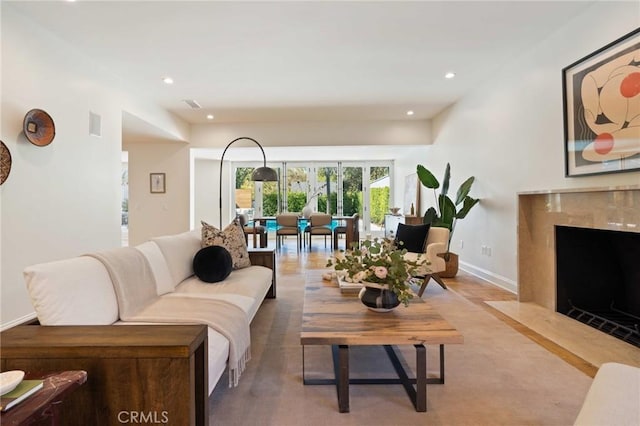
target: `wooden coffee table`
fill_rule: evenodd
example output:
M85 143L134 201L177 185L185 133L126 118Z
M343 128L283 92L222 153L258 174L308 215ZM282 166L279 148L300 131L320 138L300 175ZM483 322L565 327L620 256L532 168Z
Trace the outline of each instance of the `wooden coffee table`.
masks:
M415 296L407 308L402 305L388 313L378 313L369 310L359 301L356 294L341 294L336 281L322 281L322 271L312 271L307 276L305 289L301 339L303 350L303 384L308 385L336 385L340 412L349 412L349 384L402 384L418 412L426 412L426 384L444 384L444 344L463 344L463 336L427 303ZM349 345L383 345L398 375L397 379L349 378ZM305 345L332 345L334 369L334 378L316 379L307 379L305 375L304 356ZM401 363L393 347L400 345L414 345L416 352L416 378L410 378ZM438 344L440 352L440 377L427 379L426 344Z

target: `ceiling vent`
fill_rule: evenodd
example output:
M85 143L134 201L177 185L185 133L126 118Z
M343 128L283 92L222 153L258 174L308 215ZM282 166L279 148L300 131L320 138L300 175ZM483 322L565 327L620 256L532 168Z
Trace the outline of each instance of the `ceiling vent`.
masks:
M195 109L200 109L202 108L200 104L196 101L192 99L186 99L182 101L185 102L190 108Z

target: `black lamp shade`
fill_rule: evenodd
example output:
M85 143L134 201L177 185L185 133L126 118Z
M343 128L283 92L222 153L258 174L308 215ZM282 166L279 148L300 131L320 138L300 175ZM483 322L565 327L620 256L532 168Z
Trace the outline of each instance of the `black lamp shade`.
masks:
M261 181L265 182L270 181L277 181L278 177L277 173L274 169L264 166L253 169L251 177L251 181Z

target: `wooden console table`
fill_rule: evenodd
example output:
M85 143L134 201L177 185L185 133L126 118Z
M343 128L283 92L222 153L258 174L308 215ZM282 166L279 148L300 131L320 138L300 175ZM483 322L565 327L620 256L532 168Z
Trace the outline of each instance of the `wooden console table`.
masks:
M22 325L0 332L1 345L0 370L23 370L27 375L34 376L51 371L84 370L88 376L86 384L78 389L66 400L61 419L62 425L110 425L130 422L132 418L143 418L175 425L208 425L208 368L207 327L203 325L120 325L98 326L52 326Z
M266 296L268 298L276 298L276 270L275 253L275 249L263 248L248 249L248 251L252 266L253 265L264 266L272 270L272 284Z

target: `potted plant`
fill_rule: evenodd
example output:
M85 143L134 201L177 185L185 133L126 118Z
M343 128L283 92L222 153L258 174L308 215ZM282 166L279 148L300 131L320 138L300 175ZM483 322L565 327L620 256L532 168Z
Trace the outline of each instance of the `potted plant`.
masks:
M371 309L377 311L388 311L402 303L406 306L413 295L410 289L410 279L424 266L420 264L420 259L410 260L404 257L408 250L397 247L393 240L376 238L372 240L365 240L351 250L341 251L342 255L328 261L327 266L333 266L337 274L343 277L347 282L362 283L363 288L359 296L362 302Z
M450 243L458 220L466 217L469 212L480 200L469 196L470 190L475 178L472 176L465 180L460 186L457 191L455 202L448 195L450 176L450 164L447 163L441 187L437 177L422 165L417 165L417 174L421 184L430 189L433 189L436 207L430 207L423 216L423 223L433 226L448 228L450 232L447 247L447 252L442 256L447 264L446 272L440 273L440 277L453 277L457 274L458 266L458 256L450 251ZM435 193L438 188L440 188L440 194Z

